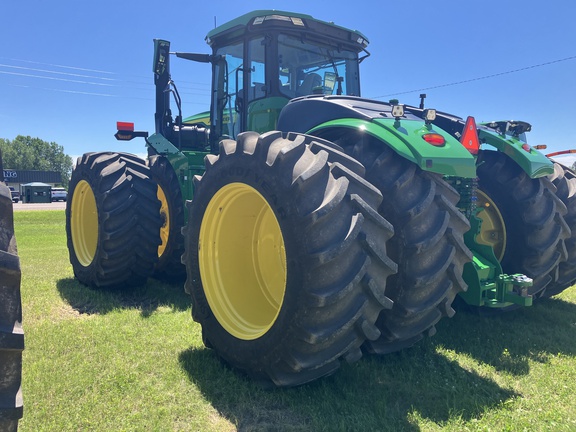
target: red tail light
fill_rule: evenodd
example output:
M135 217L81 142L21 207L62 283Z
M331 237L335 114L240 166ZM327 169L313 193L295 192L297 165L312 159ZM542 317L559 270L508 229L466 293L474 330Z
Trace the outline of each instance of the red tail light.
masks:
M531 149L531 147L529 145L525 143L525 144L522 145L523 150L527 151L526 152L530 153Z
M440 147L445 145L446 142L444 137L442 135L435 133L428 133L422 136L422 138L428 143L434 146Z
M470 153L476 155L478 153L480 146L475 120L473 117L469 116L467 119L460 142Z
M117 122L117 130L122 131L134 131L134 123L132 122Z

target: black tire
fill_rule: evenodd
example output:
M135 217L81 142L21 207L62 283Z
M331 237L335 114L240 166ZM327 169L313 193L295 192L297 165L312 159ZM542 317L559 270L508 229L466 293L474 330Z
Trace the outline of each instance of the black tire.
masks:
M489 208L495 207L501 215L504 233L498 236L504 240L495 252L505 274L522 273L533 279L533 285L527 292L536 297L545 290L548 285L558 281L558 265L567 259L565 240L570 237L570 230L563 217L566 212L566 207L556 195L556 189L548 177L532 179L515 162L503 153L494 151L480 151L477 172L479 180L479 197L485 194L493 203Z
M558 277L556 281L552 281L543 294L544 297L550 297L559 294L566 289L572 286L576 281L576 174L569 168L558 163L554 163L554 174L548 176L556 188L556 195L563 202L567 209L567 212L564 218L571 231L570 237L565 240L565 244L567 252L567 260L559 263L558 270Z
M16 432L18 425L18 420L23 416L23 405L21 385L22 377L22 352L24 348L24 336L22 328L22 310L20 293L21 271L14 233L12 201L10 190L4 184L0 182L0 339L0 432Z
M202 178L195 177L195 200L187 202L190 224L184 229L186 250L184 258L187 270L186 290L192 295L194 319L201 324L204 343L228 363L264 385L295 386L334 373L343 361L357 361L362 355L361 346L365 339L376 339L381 335L374 324L380 312L392 304L385 294L386 280L397 267L387 256L386 244L392 233L391 225L377 213L376 208L382 198L379 192L359 176L364 167L326 143L308 136L291 134L284 138L279 131L260 135L253 133L239 134L238 141L226 140L221 142L219 155L206 157L206 171ZM244 298L250 298L248 306L241 303ZM233 298L238 291L244 294Z
M144 284L147 277L151 275L158 258L158 247L160 243L160 203L157 198L157 186L150 178L150 173L143 160L133 155L122 153L102 152L104 153L88 153L79 158L71 178L69 189L69 198L66 207L66 231L70 259L76 278L82 283L93 288L114 288L131 287Z
M456 207L460 195L439 175L421 170L417 165L401 157L386 145L372 137L349 132L340 134L335 142L343 147L345 151L366 166L366 179L380 190L384 198L379 208L379 213L393 224L395 234L389 243L389 255L398 265L398 273L389 278L387 294L395 304L391 312L382 313L376 324L383 335L378 340L366 342L365 347L371 353L384 354L410 347L426 335L431 336L436 333L435 326L442 317L452 317L455 313L452 304L457 294L466 290L467 286L462 277L464 264L472 259L472 254L464 244L463 235L470 227L469 222Z
M162 219L161 238L162 242L158 250L158 259L153 276L159 279L171 281L183 281L186 275L185 268L181 261L184 250L184 238L181 232L184 225L184 203L180 186L177 176L166 157L155 155L150 157L147 162L151 176L158 186L158 198L161 204L160 212Z

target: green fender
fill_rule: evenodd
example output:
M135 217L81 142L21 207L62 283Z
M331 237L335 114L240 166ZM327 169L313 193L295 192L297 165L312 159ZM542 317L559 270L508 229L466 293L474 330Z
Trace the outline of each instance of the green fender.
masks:
M194 151L181 151L161 134L154 134L147 138L147 146L152 147L157 153L166 157L173 168L178 177L182 193L183 199L193 199L193 179L194 175L202 175L204 171L204 158L210 152Z
M510 135L504 135L488 129L481 128L477 131L481 143L490 145L509 156L513 160L532 178L537 178L546 176L554 172L553 163L544 155L538 151L526 145L526 143ZM529 151L526 150L522 147L525 146Z
M456 139L443 130L432 125L416 120L375 119L371 121L351 118L343 118L320 124L307 132L312 135L320 135L323 130L339 128L349 128L366 133L378 139L390 147L401 156L417 164L421 169L449 176L455 176L467 178L476 178L475 157L468 152ZM421 137L428 133L437 133L444 137L446 143L440 147L429 144Z

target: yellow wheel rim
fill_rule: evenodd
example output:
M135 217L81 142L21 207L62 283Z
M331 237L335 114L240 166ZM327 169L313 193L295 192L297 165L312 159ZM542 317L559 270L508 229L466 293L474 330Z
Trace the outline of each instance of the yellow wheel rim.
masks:
M160 212L163 222L163 224L160 230L161 243L158 248L158 256L161 257L165 251L168 242L170 231L170 221L169 208L167 198L162 188L158 185L157 192L157 197L161 204Z
M208 302L215 316L224 329L237 338L245 340L253 340L263 335L272 327L278 316L284 299L287 277L285 245L280 227L273 211L263 196L253 188L243 183L231 183L220 189L212 198L202 220L199 239L199 259L202 282Z
M504 220L496 204L483 191L477 190L477 202L478 208L482 209L477 216L482 220L481 231L477 236L476 241L480 244L491 246L497 259L501 261L504 255L506 247L506 229Z
M98 242L98 233L99 229L98 222L98 216L96 202L93 190L87 181L81 180L76 186L73 195L71 205L71 233L73 246L76 257L82 266L87 267L92 263L96 253Z

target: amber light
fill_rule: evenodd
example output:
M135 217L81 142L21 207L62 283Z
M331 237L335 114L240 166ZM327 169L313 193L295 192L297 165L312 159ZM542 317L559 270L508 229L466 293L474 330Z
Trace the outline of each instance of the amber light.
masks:
M432 145L440 147L440 146L444 146L446 142L444 137L442 135L435 133L429 133L422 136L422 138L428 143Z
M550 158L550 157L567 154L571 154L576 153L576 149L570 149L572 150L567 150L554 152L552 153L546 154L546 157Z

